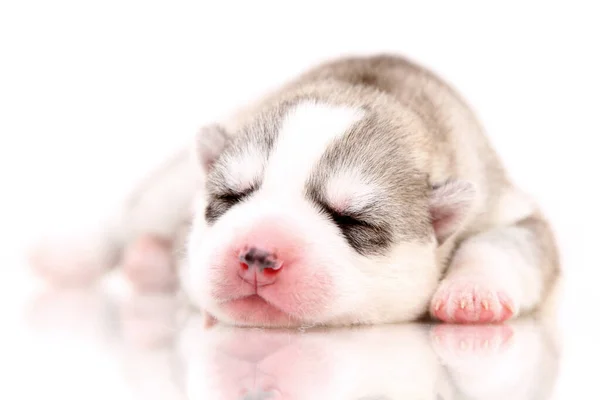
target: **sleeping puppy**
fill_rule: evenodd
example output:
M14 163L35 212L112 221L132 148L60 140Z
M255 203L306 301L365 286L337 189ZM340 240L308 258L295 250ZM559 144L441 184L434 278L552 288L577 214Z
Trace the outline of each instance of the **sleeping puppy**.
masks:
M511 183L472 111L459 95L431 72L400 57L385 55L337 59L312 69L223 122L201 128L193 150L194 164L183 151L136 192L135 199L117 214L111 228L97 236L85 257L75 246L61 262L64 266L76 259L89 276L96 276L121 257L123 266L133 281L147 290L171 288L175 274L188 301L216 321L243 326L286 327L325 325L379 324L417 320L427 315L448 323L496 323L536 309L544 301L559 273L558 256L551 230L533 201ZM42 245L35 251L35 265L49 277L64 276L47 246ZM185 258L176 270L171 259L174 237L185 249Z

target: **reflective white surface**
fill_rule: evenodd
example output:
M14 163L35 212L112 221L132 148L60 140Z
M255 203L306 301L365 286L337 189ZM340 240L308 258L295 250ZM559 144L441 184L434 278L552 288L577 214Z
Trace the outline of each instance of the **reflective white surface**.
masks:
M217 325L206 329L200 316L178 312L181 308L171 296L113 296L103 291L57 291L46 289L30 298L24 309L20 334L8 343L8 352L0 364L5 364L8 384L2 390L18 390L19 398L55 398L64 400L86 398L137 399L273 399L445 399L550 399L554 395L561 368L561 342L552 323L526 319L499 326L464 326L412 324L309 331L242 329Z

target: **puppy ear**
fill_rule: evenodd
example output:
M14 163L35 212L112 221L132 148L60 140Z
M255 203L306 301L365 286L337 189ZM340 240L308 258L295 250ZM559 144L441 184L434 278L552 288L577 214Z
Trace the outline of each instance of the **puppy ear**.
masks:
M430 197L429 205L431 220L437 240L440 245L458 230L461 226L471 209L475 199L476 193L475 187L471 182L457 180L448 182L433 187Z
M205 173L210 172L211 168L226 146L230 139L230 137L222 126L216 124L212 124L202 127L197 134L195 142L196 157L200 165Z

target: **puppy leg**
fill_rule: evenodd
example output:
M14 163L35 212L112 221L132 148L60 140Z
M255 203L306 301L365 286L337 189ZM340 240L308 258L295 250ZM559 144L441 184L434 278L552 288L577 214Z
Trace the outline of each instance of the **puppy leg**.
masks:
M168 275L172 250L166 243L175 239L182 225L186 224L192 213L191 208L197 183L197 169L192 162L187 149L177 153L165 162L134 190L125 203L114 213L113 217L97 230L97 234L82 234L63 239L52 238L40 242L31 250L30 262L36 273L46 280L54 284L76 286L93 283L121 261L127 263L128 275L135 280L140 277L140 287L172 287L171 281L160 284L147 282L149 275L158 279ZM141 273L139 268L145 265L149 267L149 274ZM166 238L165 244L158 238Z
M172 246L170 240L149 234L140 236L130 244L125 251L122 263L123 270L125 275L133 285L136 290L140 292L173 292L177 287L177 281L176 268Z
M470 237L460 244L451 262L446 275L433 297L430 308L431 315L442 321L453 323L487 323L504 321L521 314L533 311L542 302L558 274L558 257L551 231L541 216L533 215L518 222L512 226L500 227Z
M29 264L35 274L53 286L66 287L86 286L92 284L117 264L121 254L123 243L117 233L118 229L103 229L91 234L78 235L74 234L63 237L56 236L39 240L28 252Z

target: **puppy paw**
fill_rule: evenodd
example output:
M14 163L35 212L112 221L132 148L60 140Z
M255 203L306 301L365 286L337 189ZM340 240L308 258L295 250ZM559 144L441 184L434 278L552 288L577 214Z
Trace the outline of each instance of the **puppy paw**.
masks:
M138 292L145 293L174 292L177 287L177 275L172 250L171 244L167 241L152 235L144 235L129 245L125 251L122 263L124 273Z
M506 321L518 313L518 304L504 287L489 277L480 275L468 275L457 277L451 277L444 279L431 300L430 312L433 317L441 321L449 323L490 323Z

